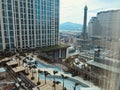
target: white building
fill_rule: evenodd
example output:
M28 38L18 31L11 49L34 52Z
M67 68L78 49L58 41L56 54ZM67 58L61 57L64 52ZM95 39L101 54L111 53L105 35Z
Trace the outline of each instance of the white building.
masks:
M120 31L119 33L120 27L120 10L111 10L107 11L102 11L96 14L98 15L96 17L92 17L90 21L89 20L88 28L89 36L99 36L104 37L110 40L118 40L120 37L119 38L120 34Z

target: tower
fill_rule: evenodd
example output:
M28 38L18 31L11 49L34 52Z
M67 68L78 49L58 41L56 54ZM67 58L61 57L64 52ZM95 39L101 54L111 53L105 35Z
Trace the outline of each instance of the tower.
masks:
M83 28L83 33L87 33L87 9L88 11L87 4L84 8L84 15Z
M84 13L83 26L82 32L80 38L81 36L80 40L81 38L80 42L80 46L81 44L82 49L87 49L88 42L88 38L87 27L87 9L88 11L87 4L84 8Z

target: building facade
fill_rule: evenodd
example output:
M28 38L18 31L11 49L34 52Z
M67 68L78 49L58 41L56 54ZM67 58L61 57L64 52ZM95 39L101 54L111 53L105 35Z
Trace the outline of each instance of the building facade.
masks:
M18 48L26 49L28 47L32 48L37 47L43 47L47 46L58 45L58 41L59 23L59 0L0 0L0 51L7 49L11 50L15 48L15 47Z
M98 28L98 24L99 26L97 17L92 17L89 22L88 25L89 25L88 28L88 35L89 37L100 36L101 35L100 28Z
M120 33L116 33L120 30L120 21L119 23L120 19L120 10L111 10L107 11L102 11L96 14L98 15L96 17L92 17L90 21L89 22L88 26L89 36L99 36L104 37L108 39L113 40L119 39L119 37Z
M94 60L88 61L88 64L91 68L91 76L89 77L93 78L93 82L94 82L101 87L102 90L119 90L120 88L120 61L119 59L115 59L107 57L100 57L103 55L100 55L100 51L95 51Z
M89 22L88 27L89 37L91 37L93 42L93 46L94 45L110 49L113 47L114 47L114 43L118 43L119 45L120 41L120 36L119 38L120 34L120 31L119 33L120 27L120 11L119 9L117 10L102 11L96 14L98 15L96 17L92 17L90 21Z

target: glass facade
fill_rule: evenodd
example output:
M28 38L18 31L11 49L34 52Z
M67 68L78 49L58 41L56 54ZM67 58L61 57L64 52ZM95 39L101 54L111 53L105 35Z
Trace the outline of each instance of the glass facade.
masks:
M28 47L32 47L30 48L37 47L41 47L45 46L58 45L58 41L59 23L59 0L1 0L0 4L2 9L1 8L2 15L0 23L0 50L5 50L3 49L9 48L10 50L15 47L25 48Z

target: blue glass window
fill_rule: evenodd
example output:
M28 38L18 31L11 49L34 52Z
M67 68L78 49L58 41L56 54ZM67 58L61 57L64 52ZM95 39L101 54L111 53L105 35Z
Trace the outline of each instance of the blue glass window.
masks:
M13 36L14 35L12 30L11 32L10 30L10 36Z
M7 3L11 3L11 0L7 0Z
M7 14L3 9L2 14L3 12L3 16L7 16Z
M3 19L3 23L7 23L7 18L4 17Z
M12 18L9 18L9 23L12 24L13 22Z
M8 4L8 10L12 10L12 8L11 4Z
M10 17L12 17L12 12L10 10L8 13L9 18Z
M10 24L9 27L10 30L13 30L13 25Z

